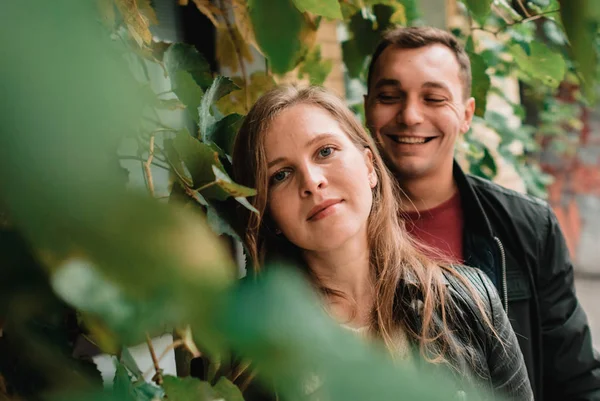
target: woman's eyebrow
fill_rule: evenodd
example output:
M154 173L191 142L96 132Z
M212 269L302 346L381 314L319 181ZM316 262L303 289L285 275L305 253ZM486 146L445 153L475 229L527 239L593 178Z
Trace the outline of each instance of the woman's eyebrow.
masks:
M284 157L280 157L268 162L267 167L270 168L275 165L286 160L286 158Z
M316 135L308 141L307 142L304 146L305 148L309 148L311 147L316 143L323 140L331 138L335 138L337 136L334 134L329 132L325 132ZM267 168L270 168L279 163L286 161L288 159L285 157L279 157L267 163Z
M320 141L324 139L328 139L336 136L332 133L327 132L318 134L310 140L305 144L305 148L308 148L314 145L315 143Z

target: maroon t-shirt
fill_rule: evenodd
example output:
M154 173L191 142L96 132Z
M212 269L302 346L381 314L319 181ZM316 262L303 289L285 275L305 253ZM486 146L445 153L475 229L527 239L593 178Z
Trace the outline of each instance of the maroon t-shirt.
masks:
M426 248L422 249L426 254L436 260L441 260L454 263L464 263L463 250L463 228L464 224L463 215L459 193L458 192L448 200L434 208L424 211L403 213L402 215L406 222L406 226L409 233L414 238L427 245L437 250L437 252L432 252Z

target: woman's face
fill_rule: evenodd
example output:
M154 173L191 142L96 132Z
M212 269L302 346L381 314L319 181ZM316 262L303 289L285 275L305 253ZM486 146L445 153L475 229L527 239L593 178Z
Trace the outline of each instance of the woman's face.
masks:
M326 110L314 105L298 104L283 111L273 121L265 135L265 149L268 166L268 210L276 227L287 239L300 248L309 251L325 251L334 250L354 238L366 237L366 229L372 203L372 189L377 183L377 177L373 167L371 150L359 149L342 130L339 124Z

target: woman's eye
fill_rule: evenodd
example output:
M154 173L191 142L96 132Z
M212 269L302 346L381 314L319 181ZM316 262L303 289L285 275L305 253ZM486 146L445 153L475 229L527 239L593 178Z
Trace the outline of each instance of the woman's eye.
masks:
M271 179L272 183L278 183L283 181L288 177L289 173L289 171L284 170L280 170L272 175Z
M322 157L329 157L334 151L333 147L328 146L319 150L319 156Z

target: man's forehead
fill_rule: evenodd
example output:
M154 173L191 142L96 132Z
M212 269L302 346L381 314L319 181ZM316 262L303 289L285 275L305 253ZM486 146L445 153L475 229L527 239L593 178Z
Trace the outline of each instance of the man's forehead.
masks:
M395 81L402 86L416 81L431 82L441 82L450 81L455 83L462 84L460 73L460 67L453 51L445 46L440 44L435 44L413 49L405 49L392 45L386 48L376 61L371 83L372 88L376 88L383 83L393 84Z

